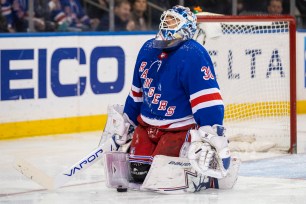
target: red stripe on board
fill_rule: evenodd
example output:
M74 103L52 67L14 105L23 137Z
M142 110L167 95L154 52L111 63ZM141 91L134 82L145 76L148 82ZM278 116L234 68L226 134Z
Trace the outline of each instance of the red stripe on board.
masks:
M209 101L218 100L222 100L222 98L220 94L221 93L211 93L213 94L208 94L200 96L196 98L191 101L191 106L193 107L199 104L200 103Z

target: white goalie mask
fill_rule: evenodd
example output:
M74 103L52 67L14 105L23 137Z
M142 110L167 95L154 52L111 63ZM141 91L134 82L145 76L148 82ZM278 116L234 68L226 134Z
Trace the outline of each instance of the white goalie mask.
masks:
M160 18L161 22L159 26L159 31L154 40L153 45L156 48L164 49L173 47L177 45L181 42L192 38L197 28L196 23L197 20L196 15L191 12L189 8L181 6L174 6L173 8L166 11L162 14Z

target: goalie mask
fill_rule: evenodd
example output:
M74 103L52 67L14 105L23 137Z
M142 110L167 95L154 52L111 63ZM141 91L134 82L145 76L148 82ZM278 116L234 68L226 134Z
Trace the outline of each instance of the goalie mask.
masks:
M197 20L196 15L191 12L189 8L181 6L174 6L173 8L166 11L162 14L160 18L161 22L159 26L159 31L155 38L153 44L154 48L162 49L175 47L179 44L184 41L192 38L197 28L196 23Z

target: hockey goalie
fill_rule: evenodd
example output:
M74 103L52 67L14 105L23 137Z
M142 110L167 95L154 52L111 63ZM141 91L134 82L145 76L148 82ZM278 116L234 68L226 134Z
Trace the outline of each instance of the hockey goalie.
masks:
M224 107L216 77L213 64L208 53L203 46L192 39L197 27L196 22L196 17L187 7L175 6L162 14L158 33L155 38L147 41L142 47L138 55L134 71L131 89L124 106L115 105L108 107L109 116L101 143L110 150L105 156L104 164L107 178L107 186L113 188L129 188L167 193L197 192L201 190L210 188L229 189L233 187L236 181L240 163L239 159L231 157L223 125Z

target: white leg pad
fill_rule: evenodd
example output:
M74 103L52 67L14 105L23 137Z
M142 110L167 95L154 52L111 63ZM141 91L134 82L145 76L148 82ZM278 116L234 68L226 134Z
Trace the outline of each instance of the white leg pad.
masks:
M161 193L168 194L179 194L189 192L194 192L203 187L204 187L203 183L207 183L209 186L209 181L208 177L199 178L197 173L191 167L191 165L187 158L173 157L166 156L160 155L155 155L153 162L144 182L140 189L145 190L149 190Z
M128 180L129 180L128 156L126 153L120 152L107 152L109 153L105 153L104 160L104 167L106 179L106 186L110 188L118 188L119 186L123 188L128 188L129 184Z
M227 176L221 179L218 179L219 189L232 189L235 184L238 178L238 173L241 162L241 160L240 159L236 157L232 157L231 160L231 164L229 168L229 170Z

